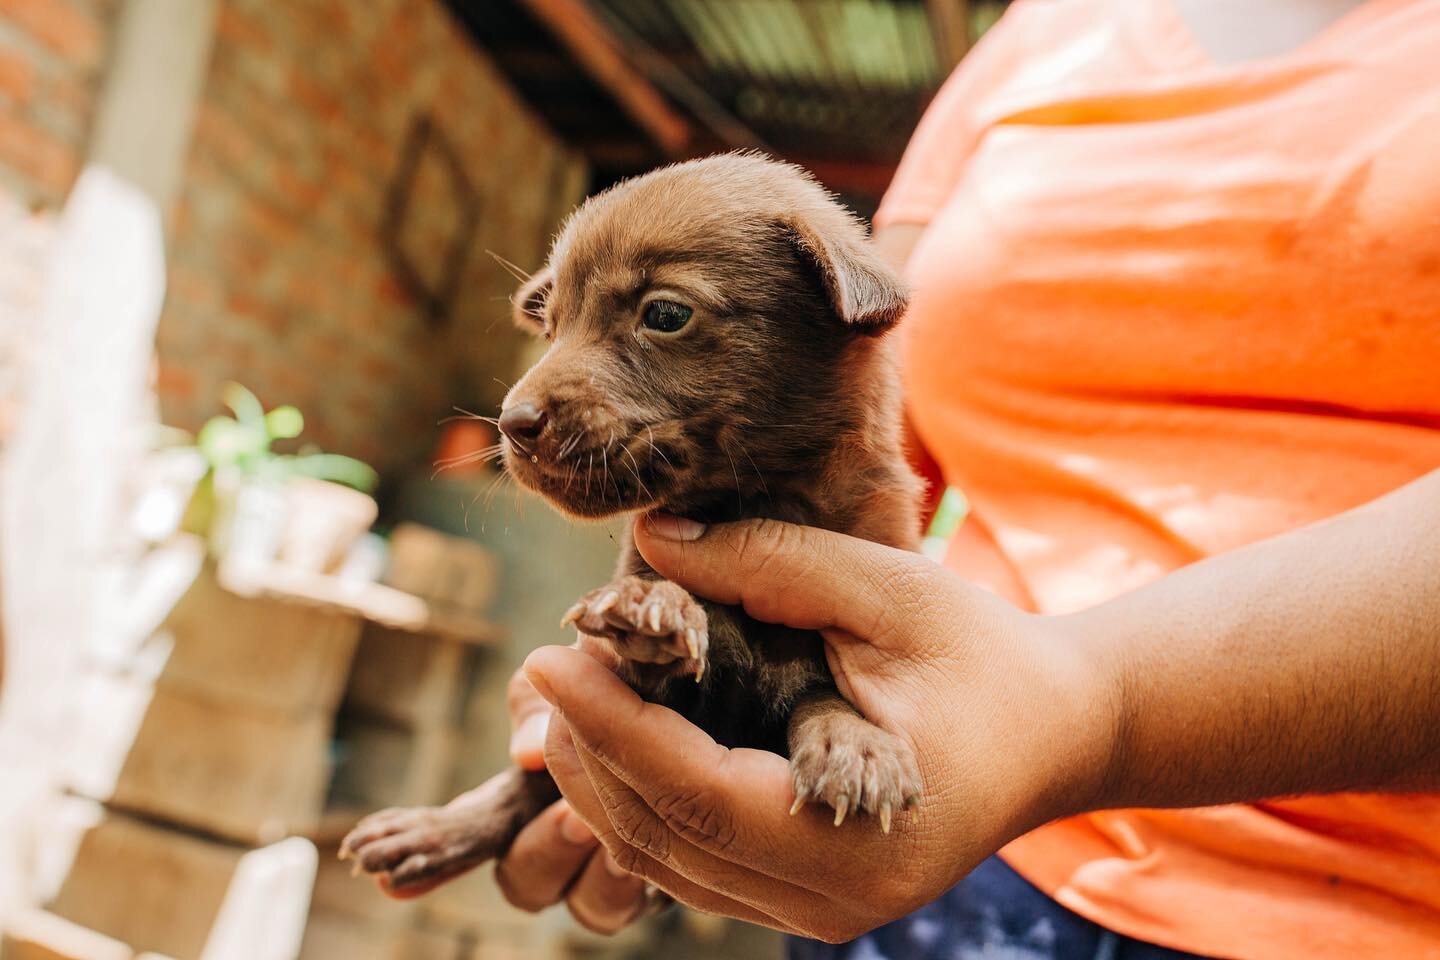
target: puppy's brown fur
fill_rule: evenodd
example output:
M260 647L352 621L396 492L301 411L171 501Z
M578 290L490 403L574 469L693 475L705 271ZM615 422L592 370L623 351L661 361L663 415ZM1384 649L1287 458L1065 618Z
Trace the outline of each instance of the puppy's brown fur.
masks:
M767 518L825 528L911 550L918 540L920 485L901 453L898 381L884 334L906 306L902 285L871 247L862 226L803 171L755 155L725 155L671 166L614 187L584 203L557 237L547 265L517 294L517 320L549 340L549 351L509 392L507 410L524 403L546 414L540 429L507 440L506 463L516 478L573 516L597 517L659 509L704 522ZM726 745L764 748L791 755L798 804L811 799L834 807L837 824L850 809L878 815L887 831L891 816L919 796L917 765L903 741L871 725L837 695L817 634L755 622L740 609L698 601L651 570L626 542L615 581L582 598L566 616L584 632L609 639L621 661L619 672L642 695L681 712ZM523 822L555 798L553 783L515 775L503 801L450 818L448 828L406 826L404 811L381 814L359 827L346 844L366 870L389 873L392 886L420 885L503 852ZM682 329L660 333L643 323L647 306L658 298L693 310ZM445 834L444 850L418 840Z

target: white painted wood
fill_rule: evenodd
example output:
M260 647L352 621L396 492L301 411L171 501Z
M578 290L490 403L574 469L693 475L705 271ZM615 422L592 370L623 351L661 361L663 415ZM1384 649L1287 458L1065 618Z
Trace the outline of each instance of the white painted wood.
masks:
M148 376L164 285L164 251L159 217L150 199L115 176L94 168L84 171L60 219L41 315L39 342L24 409L0 467L0 575L4 576L6 667L0 699L0 768L6 771L6 789L0 792L0 904L16 892L16 831L11 827L54 783L44 759L52 758L70 706L69 681L84 650L95 645L103 623L117 619L105 611L125 600L116 592L125 565L116 536L153 409L148 390Z

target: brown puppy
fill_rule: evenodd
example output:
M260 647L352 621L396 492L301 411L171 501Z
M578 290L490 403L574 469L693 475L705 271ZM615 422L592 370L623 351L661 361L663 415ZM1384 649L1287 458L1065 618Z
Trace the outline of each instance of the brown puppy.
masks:
M762 517L816 526L911 550L918 544L920 483L902 457L898 383L884 334L906 306L902 285L871 247L862 226L800 169L750 154L730 154L674 165L623 183L585 202L557 236L549 260L516 297L517 321L549 340L549 351L509 392L501 418L507 469L561 510L581 518L662 510L708 523ZM660 579L626 541L615 580L585 595L564 617L586 634L607 639L620 659L619 674L643 696L681 712L723 744L789 753L797 806L811 800L832 806L838 825L851 810L875 815L888 833L892 815L918 799L918 768L906 743L866 721L836 692L818 634L756 622L739 609L697 600L674 583ZM487 785L485 802L431 809L385 811L362 821L341 849L367 871L384 874L392 892L420 891L505 851L521 826L558 796L548 775L515 773Z

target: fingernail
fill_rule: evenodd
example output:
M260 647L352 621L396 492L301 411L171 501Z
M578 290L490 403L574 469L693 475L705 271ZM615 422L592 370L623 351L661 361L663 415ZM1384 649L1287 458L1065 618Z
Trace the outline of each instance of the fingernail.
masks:
M616 862L608 850L603 853L603 861L605 869L614 877L622 879L632 876L630 872L624 869Z
M566 807L560 818L560 834L567 842L577 845L584 845L594 841L594 836L592 832L580 817L571 809Z
M663 540L685 542L697 540L704 535L706 528L704 524L685 518L663 513L651 513L644 518L647 530L657 538Z
M510 742L510 752L513 757L520 755L543 750L546 738L551 711L545 711L528 717L512 734Z

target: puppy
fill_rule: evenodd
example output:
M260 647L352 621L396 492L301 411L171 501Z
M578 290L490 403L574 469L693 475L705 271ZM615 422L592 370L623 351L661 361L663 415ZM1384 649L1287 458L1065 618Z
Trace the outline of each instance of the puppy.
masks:
M887 333L907 303L901 283L872 249L863 227L803 171L754 154L729 154L673 165L618 185L588 200L561 229L548 260L516 296L516 320L549 342L547 354L509 391L499 421L507 470L566 514L586 519L661 510L707 523L758 517L815 526L910 550L918 547L920 484L902 455L900 398ZM870 723L840 696L829 672L819 634L754 621L740 609L699 600L649 568L626 539L614 580L579 599L563 619L613 647L620 675L645 698L674 708L727 746L762 748L790 756L797 810L808 801L829 805L838 826L851 811L875 816L886 833L894 814L917 801L921 787L917 764L907 743ZM384 811L367 818L347 837L341 851L397 895L419 892L505 851L522 826L559 796L549 775L513 770L447 807Z

